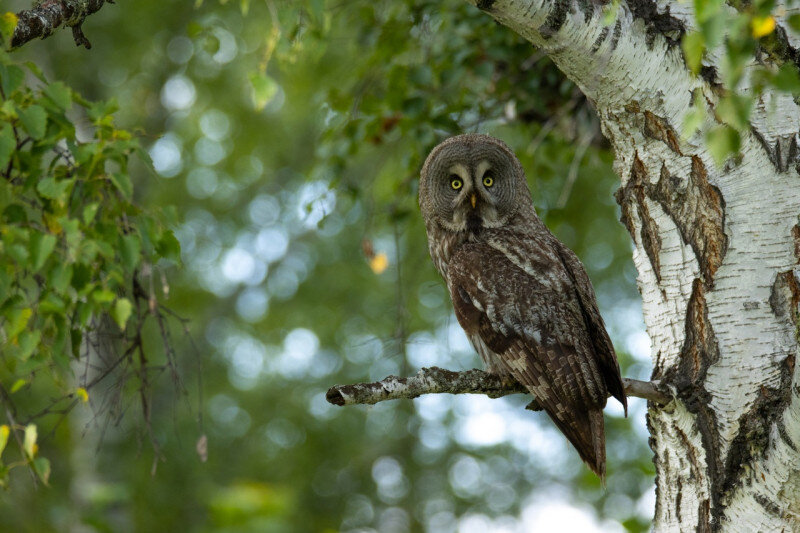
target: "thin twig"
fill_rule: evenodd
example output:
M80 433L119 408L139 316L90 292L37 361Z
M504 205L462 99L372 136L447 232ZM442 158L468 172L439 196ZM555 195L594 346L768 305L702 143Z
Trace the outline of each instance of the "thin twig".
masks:
M329 389L326 395L327 401L335 405L373 404L383 401L395 399L414 399L424 394L439 393L462 394L485 394L491 398L497 398L512 394L529 392L523 385L510 378L504 378L475 369L462 372L457 372L435 367L420 369L415 376L404 378L391 375L378 382L346 385L337 385ZM657 381L648 382L627 378L623 378L626 395L646 399L659 404L667 404L671 399L670 395L665 392ZM538 409L535 400L527 408Z

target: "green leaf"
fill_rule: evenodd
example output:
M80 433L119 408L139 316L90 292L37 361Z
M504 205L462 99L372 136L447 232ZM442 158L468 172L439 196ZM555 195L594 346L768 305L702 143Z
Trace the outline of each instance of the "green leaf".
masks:
M11 124L5 123L0 127L0 169L5 170L16 148L16 142Z
M0 65L0 86L7 98L10 98L13 93L23 84L25 74L22 69L14 65Z
M37 140L43 138L46 132L47 118L47 114L44 108L35 104L25 108L17 108L18 116L24 128L32 138Z
M695 13L695 17L698 23L703 23L717 15L721 8L722 4L722 0L694 0Z
M722 98L716 108L717 114L721 120L739 131L745 131L750 128L749 119L753 101L751 96L732 93Z
M687 65L693 74L697 75L700 70L703 55L705 48L705 40L702 33L695 31L685 34L682 42L682 46Z
M62 82L56 82L47 86L43 91L45 95L64 111L66 111L71 107L72 101L72 90Z
M126 324L132 312L132 303L126 298L121 298L116 301L111 314L113 318L123 332L125 330Z
M133 190L133 186L129 176L125 173L114 173L109 176L111 181L114 185L122 194L125 199L129 200L132 198Z
M141 259L141 242L137 234L133 234L122 235L121 239L120 254L124 265L127 270L131 271L137 267Z
M738 153L741 144L741 140L739 132L728 126L722 125L711 129L706 134L706 142L710 152L717 165L721 166L729 156Z
M22 309L15 309L8 312L6 316L8 321L5 327L6 337L12 340L16 338L27 326L29 320L32 315L32 308L24 308Z
M800 77L798 74L798 68L786 62L780 69L776 75L772 78L772 82L775 87L780 90L792 93L796 93L800 92Z
M33 466L34 470L41 481L46 485L48 485L48 482L51 471L50 463L48 459L43 457L41 457L34 459Z
M73 183L72 180L67 179L63 180L57 180L52 177L48 177L39 181L36 188L40 195L44 198L62 201L66 200L66 193Z
M86 225L90 225L94 219L100 204L96 202L86 205L83 211L83 220Z
M107 303L113 301L115 297L114 293L106 289L98 289L92 293L92 298L95 302L100 304Z
M64 294L67 290L72 279L73 269L72 265L61 262L60 261L52 271L49 277L49 286L59 294Z
M29 459L33 459L36 453L36 443L38 436L37 432L37 428L35 424L28 424L26 427L24 432L23 449L26 455Z
M24 64L32 74L43 83L48 83L40 67L31 61L29 61Z
M252 89L252 96L255 109L259 111L264 109L267 104L272 100L277 93L278 89L278 85L276 81L265 73L258 72L254 72L249 74L249 79Z
M20 333L17 339L18 343L13 352L14 357L20 360L25 361L33 354L37 347L39 347L41 339L41 331L37 329L33 331L24 331Z
M40 233L36 232L31 237L33 268L33 272L38 272L43 266L45 262L53 251L57 242L57 238L51 234Z
M800 14L795 13L795 14L790 15L787 20L790 26L794 31L799 32L800 32Z
M179 242L171 230L165 230L162 234L156 247L157 253L162 257L173 261L180 264L180 244Z

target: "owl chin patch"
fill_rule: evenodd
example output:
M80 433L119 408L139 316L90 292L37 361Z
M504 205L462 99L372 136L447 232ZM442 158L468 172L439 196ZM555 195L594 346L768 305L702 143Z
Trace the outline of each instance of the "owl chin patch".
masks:
M482 228L482 219L478 215L474 213L470 213L467 218L466 225L468 232L476 234L479 233Z

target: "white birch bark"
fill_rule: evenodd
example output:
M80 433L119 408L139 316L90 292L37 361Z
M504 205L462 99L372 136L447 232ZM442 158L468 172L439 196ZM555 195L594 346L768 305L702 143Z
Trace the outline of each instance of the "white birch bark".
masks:
M590 0L469 0L548 54L568 77L575 81L596 107L605 134L613 146L621 187L618 196L625 224L633 238L646 326L652 340L653 376L672 389L678 399L663 408L651 404L648 417L657 475L655 531L800 531L800 384L794 361L798 353L800 288L800 176L798 172L800 109L790 96L767 91L752 114L752 132L743 136L740 160L717 169L700 135L684 141L679 132L698 90L712 120L720 95L712 67L695 79L686 67L679 44L680 32L693 27L691 3L668 0L622 0L611 25L603 25L603 6ZM800 42L779 18L778 32L791 47ZM717 53L710 52L706 66L716 67Z

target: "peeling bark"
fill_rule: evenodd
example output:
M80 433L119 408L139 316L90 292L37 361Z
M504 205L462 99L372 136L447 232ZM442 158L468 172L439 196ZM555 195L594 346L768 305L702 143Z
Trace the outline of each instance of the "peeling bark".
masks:
M727 247L728 239L725 233L725 205L719 189L709 184L707 171L701 158L695 155L691 157L691 169L685 181L670 175L666 165L662 165L660 178L657 184L649 189L651 198L659 203L677 226L684 242L690 244L699 263L707 287L713 286L714 275L722 263Z

